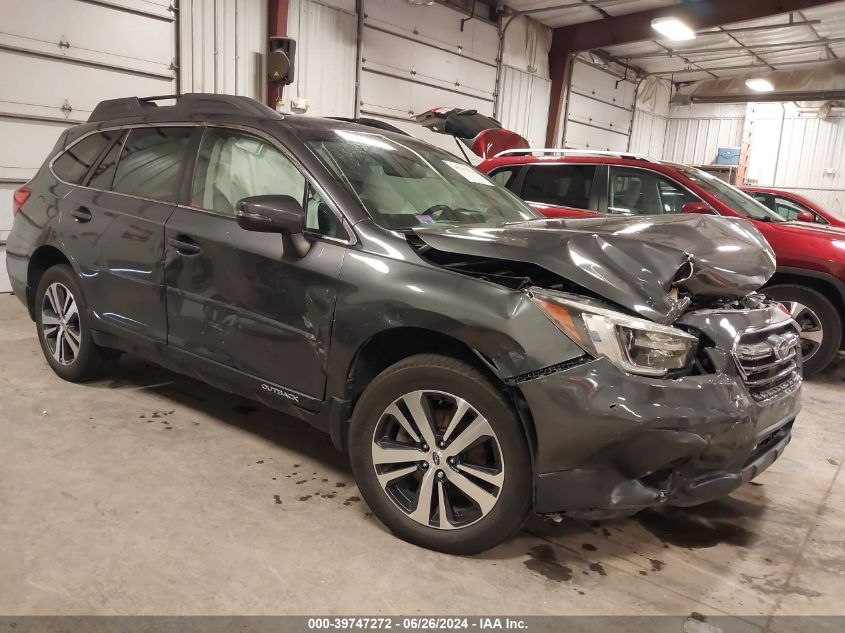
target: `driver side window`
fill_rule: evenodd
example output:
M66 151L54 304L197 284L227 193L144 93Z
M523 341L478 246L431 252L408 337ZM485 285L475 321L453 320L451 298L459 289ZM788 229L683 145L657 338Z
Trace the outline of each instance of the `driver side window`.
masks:
M218 128L208 128L203 135L193 179L191 206L217 212L226 215L234 215L236 203L242 198L259 195L272 194L288 195L298 200L303 200L305 189L305 178L285 156L268 142L250 134Z
M339 222L331 209L311 186L306 184L306 178L293 163L272 144L252 134L220 128L207 128L204 132L198 155L194 174L191 198L191 206L217 212L226 215L234 215L237 202L243 198L260 195L288 195L305 204L307 231L337 238L345 237Z
M644 215L680 213L685 202L696 201L696 197L670 180L655 173L633 168L610 167L608 212L626 215Z

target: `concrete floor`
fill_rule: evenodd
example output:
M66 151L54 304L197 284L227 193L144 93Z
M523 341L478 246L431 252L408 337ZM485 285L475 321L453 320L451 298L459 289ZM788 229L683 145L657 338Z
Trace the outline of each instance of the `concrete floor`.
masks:
M82 386L58 380L41 357L33 325L15 298L2 294L0 308L0 613L7 614L539 614L845 614L845 478L839 476L845 452L845 361L807 384L793 442L782 459L756 481L725 500L692 509L642 513L635 518L597 523L571 521L557 527L534 516L514 540L479 557L456 558L415 548L391 536L360 500L344 456L335 451L328 437L263 407L132 359L124 359L114 377Z

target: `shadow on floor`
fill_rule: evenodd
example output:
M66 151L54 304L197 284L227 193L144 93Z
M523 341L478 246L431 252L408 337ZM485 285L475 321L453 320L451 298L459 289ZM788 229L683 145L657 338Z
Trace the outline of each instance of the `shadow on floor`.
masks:
M225 424L258 436L278 446L314 459L326 465L351 475L351 469L345 454L335 448L329 436L296 417L282 413L250 399L223 391L200 381L168 370L133 357L124 356L117 367L108 378L86 384L86 387L98 389L143 390L155 393L186 409L195 411Z
M727 498L691 508L667 508L643 511L634 516L598 522L566 519L559 524L532 514L522 531L534 544L528 553L535 566L563 579L570 572L557 568L556 555L562 545L582 548L584 555L598 561L597 573L601 573L599 543L607 539L624 548L634 536L634 546L650 535L666 548L673 547L688 549L708 548L723 544L744 548L750 547L759 539L755 529L766 511L765 496L760 488L752 494ZM335 449L328 435L295 418L276 411L249 399L222 391L199 381L131 357L124 357L111 377L85 385L93 389L149 390L180 406L262 438L282 448L298 453L351 476L351 470L346 455ZM515 545L511 542L484 553L479 558L489 560L502 560L526 557L525 544ZM655 561L653 571L658 571L662 563Z

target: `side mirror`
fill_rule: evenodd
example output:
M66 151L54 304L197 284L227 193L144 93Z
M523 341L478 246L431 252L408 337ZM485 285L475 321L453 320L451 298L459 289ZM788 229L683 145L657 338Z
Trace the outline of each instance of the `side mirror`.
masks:
M280 233L283 237L286 249L289 243L299 257L304 257L310 251L310 243L306 238L304 234L306 218L301 202L290 196L284 195L261 195L244 198L236 203L236 220L239 226L245 230L259 232Z
M690 201L683 204L681 208L682 213L702 214L709 215L717 215L717 213L711 206L704 202L698 201Z
M811 212L807 211L800 211L797 216L797 220L801 222L805 222L814 223L815 221L815 216Z
M300 202L291 196L283 195L260 195L241 199L236 205L236 219L239 226L247 231L270 232L289 234L303 233L305 224L305 214Z

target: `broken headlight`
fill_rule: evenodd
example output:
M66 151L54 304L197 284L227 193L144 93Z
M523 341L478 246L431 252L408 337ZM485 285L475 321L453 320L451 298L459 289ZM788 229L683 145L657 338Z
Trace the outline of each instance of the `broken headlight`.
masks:
M660 324L605 308L578 298L532 288L531 299L556 326L587 352L595 357L604 356L626 372L646 376L664 376L669 370L682 369L691 365L698 341L696 337L677 328Z

